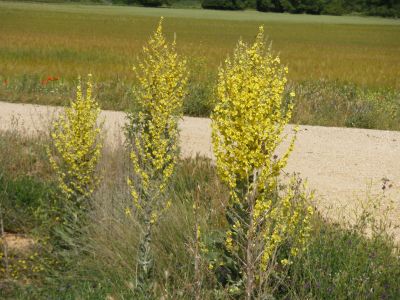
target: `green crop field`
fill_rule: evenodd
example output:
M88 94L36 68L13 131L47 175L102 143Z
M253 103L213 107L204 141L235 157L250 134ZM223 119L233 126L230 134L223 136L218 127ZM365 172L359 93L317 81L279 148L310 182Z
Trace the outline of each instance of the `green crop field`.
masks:
M178 51L188 57L191 73L191 93L185 109L185 114L207 116L211 110L210 100L213 82L218 67L232 50L238 39L250 40L254 37L260 25L264 25L274 49L289 68L289 78L299 95L299 105L293 121L312 124L397 129L394 125L381 125L368 122L353 122L352 112L342 111L332 119L332 107L343 106L334 103L325 108L328 98L343 99L350 102L357 102L367 94L381 93L384 88L384 98L391 98L390 103L396 103L400 86L400 20L366 17L345 16L341 17L261 13L254 11L233 12L192 9L147 8L137 7L64 4L39 4L15 2L0 2L0 78L3 82L0 88L0 100L52 104L66 103L79 75L93 74L98 84L98 97L103 107L110 109L125 109L129 106L131 85L134 79L131 69L142 47L155 27L161 15L166 18L164 29L170 40L176 35ZM42 82L50 76L58 78L57 84L43 86ZM349 100L349 86L359 96ZM318 108L310 107L310 100L314 100L319 97ZM316 93L316 84L320 92Z
M290 79L299 80L325 78L347 80L358 83L370 85L400 86L400 21L375 18L265 14L253 11L239 12L225 12L198 10L125 7L11 3L0 3L0 62L2 75L10 77L23 74L37 74L73 77L90 72L102 78L114 78L131 75L131 66L136 56L154 28L160 16L166 16L165 31L171 38L176 32L179 51L196 60L202 59L210 70L214 71L218 65L231 50L239 37L247 40L255 35L259 25L264 24L268 35L273 42L274 49L281 54L282 59L290 68Z

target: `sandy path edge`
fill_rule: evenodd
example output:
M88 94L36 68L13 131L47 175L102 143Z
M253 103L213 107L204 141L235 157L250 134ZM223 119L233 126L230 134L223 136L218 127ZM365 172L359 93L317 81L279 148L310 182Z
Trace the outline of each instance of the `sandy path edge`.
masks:
M346 128L311 126L300 126L295 148L286 169L287 172L299 172L302 177L308 180L310 188L315 189L320 207L329 207L340 208L348 214L355 208L356 199L365 199L367 195L374 197L382 195L382 178L389 179L392 186L385 194L385 198L393 201L395 208L390 217L396 224L400 224L400 132ZM36 134L41 131L47 130L52 119L62 108L49 106L0 102L0 130L17 130L26 134ZM182 155L186 157L198 154L212 158L211 133L211 120L204 118L184 117L180 124ZM107 132L107 144L118 145L122 139L121 128L126 120L124 112L103 111L101 116L105 118L105 128ZM289 135L294 126L288 124L286 131Z

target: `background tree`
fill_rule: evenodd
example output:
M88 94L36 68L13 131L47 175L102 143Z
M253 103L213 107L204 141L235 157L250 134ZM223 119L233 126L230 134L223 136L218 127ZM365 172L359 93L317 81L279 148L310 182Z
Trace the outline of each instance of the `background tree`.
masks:
M247 5L246 1L242 0L203 0L202 3L202 7L206 9L210 9L229 10L241 10L245 9Z

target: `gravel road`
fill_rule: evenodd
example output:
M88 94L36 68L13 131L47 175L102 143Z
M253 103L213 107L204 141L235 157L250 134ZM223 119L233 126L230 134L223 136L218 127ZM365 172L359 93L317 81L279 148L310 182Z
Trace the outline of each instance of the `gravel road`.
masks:
M396 224L400 225L400 132L388 131L311 126L300 126L295 149L286 168L286 172L297 172L308 181L309 188L316 191L316 200L322 211L327 212L331 215L333 211L336 218L351 217L359 202L371 197L375 203L377 197L384 197L383 203L393 202L395 208L388 217ZM0 102L0 130L17 130L24 134L36 135L41 131L48 131L49 123L60 108L46 106ZM185 117L180 124L181 132L181 143L182 155L186 157L199 154L212 158L210 119ZM117 146L122 141L121 127L125 121L124 112L103 111L102 115L105 119L105 129L107 133L107 143L112 146ZM289 125L286 130L287 135L291 135L293 126ZM387 188L383 190L383 180L388 180ZM396 229L396 235L400 238L400 229Z

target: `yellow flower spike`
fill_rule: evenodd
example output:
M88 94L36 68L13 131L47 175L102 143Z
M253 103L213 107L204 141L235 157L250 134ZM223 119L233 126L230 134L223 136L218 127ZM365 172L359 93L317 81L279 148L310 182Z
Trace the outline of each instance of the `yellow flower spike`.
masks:
M134 200L135 210L141 219L156 224L161 214L172 205L168 195L168 185L174 172L179 150L178 145L179 136L178 121L182 116L183 100L187 93L187 83L188 75L186 63L176 52L176 44L167 42L163 34L163 18L162 16L155 31L144 48L139 62L133 67L133 71L136 76L138 84L133 89L137 111L130 115L131 129L131 149L130 158L133 169L131 177L127 182ZM138 210L139 206L143 209Z
M100 157L102 146L102 140L100 134L102 125L98 125L98 118L100 113L100 109L98 104L92 96L92 75L89 73L86 85L86 93L83 95L80 76L76 94L76 99L70 102L70 106L65 108L64 113L60 114L58 118L53 124L51 135L53 144L51 149L47 149L47 153L52 167L56 174L60 190L66 195L67 199L72 200L82 196L86 198L90 197L94 191L99 181L96 172L97 165Z
M227 250L234 253L233 257L238 257L238 265L242 266L244 274L248 270L245 266L254 265L254 272L264 271L275 265L276 253L283 244L290 240L291 253L297 254L299 248L305 244L310 227L308 217L311 213L307 208L305 195L299 194L294 178L284 195L276 195L279 185L278 178L286 165L289 157L294 148L295 139L298 128L295 128L293 137L283 154L279 158L275 155L284 138L283 132L291 117L294 105L290 103L285 107L283 95L287 81L288 68L281 66L279 57L273 55L270 48L264 40L264 30L261 26L253 44L249 45L240 39L231 58L227 58L224 65L218 70L218 82L215 91L216 105L212 115L212 140L218 175L229 188L230 202L228 207L231 227L226 233L225 244ZM247 273L245 277L250 291L256 275ZM237 220L252 220L241 227ZM289 258L282 258L282 264L290 264ZM291 91L290 96L295 98L295 93ZM250 258L259 258L256 262ZM250 255L244 254L256 251Z

